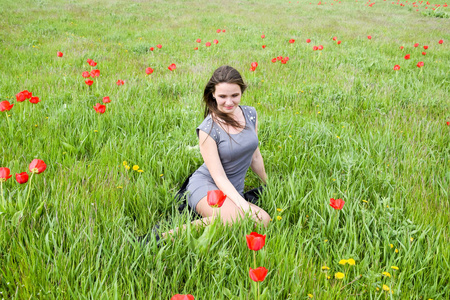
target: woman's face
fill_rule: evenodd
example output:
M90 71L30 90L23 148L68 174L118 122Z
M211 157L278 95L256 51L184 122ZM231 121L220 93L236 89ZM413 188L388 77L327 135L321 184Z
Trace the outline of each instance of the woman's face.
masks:
M218 110L224 113L232 115L234 114L236 109L240 103L241 97L242 95L240 86L238 84L230 83L220 83L215 86L215 91L213 95L216 100Z

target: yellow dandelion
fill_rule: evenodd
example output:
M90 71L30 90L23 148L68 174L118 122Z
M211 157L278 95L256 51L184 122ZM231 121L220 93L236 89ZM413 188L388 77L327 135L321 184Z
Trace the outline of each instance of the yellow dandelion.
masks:
M339 136L335 136L339 139L341 138Z
M260 102L256 103L259 105L260 105Z
M123 187L121 186L117 186L117 189L123 189Z
M309 299L310 298L313 298L313 295L312 294L308 294Z
M376 287L376 290L379 291L379 289L380 288Z
M348 264L351 265L355 265L355 260L351 258L347 260Z
M163 174L158 175L161 177L162 177L165 175Z
M387 285L383 285L382 287L384 291L389 291L390 289Z
M49 117L46 117L46 119L49 119Z
M282 220L282 217L281 216L277 216L277 220L280 220L278 221Z
M339 262L339 264L344 265L348 263L349 262L345 259L341 259Z
M133 170L137 171L138 169L139 171L139 166L138 165L134 165L133 168Z
M290 139L292 136L293 135L289 135Z
M390 273L386 272L382 272L383 275L387 277L391 277Z
M282 212L284 210L280 208L277 208L278 213L279 212Z
M299 114L299 112L294 113L297 114Z
M273 221L273 219L270 219L270 221Z
M325 243L328 242L328 239L325 239L324 241Z
M99 130L94 130L95 133L99 132L97 131Z
M123 165L125 166L129 163L127 161L123 161Z
M391 266L391 268L395 270L399 270L400 269L396 266Z
M390 248L393 248L394 247L393 244L390 244Z
M338 273L335 273L335 278L341 280L339 279L343 279L345 276L345 274L340 272L336 272Z
M36 127L38 127L37 123L35 126Z
M389 208L389 205L386 205L387 208Z
M413 239L411 236L410 241L413 242L414 238Z
M130 168L130 166L126 165L125 167L128 171Z
M327 279L330 279L331 277L332 276L327 276Z
M330 268L326 266L322 266L322 270L329 270Z
M320 112L319 110L318 114L322 113Z
M395 252L396 253L400 252L399 251L396 247Z
M362 200L362 202L368 203L368 201L366 200Z
M334 178L331 180L336 181L336 179Z
M140 170L138 170L136 171L140 173L144 172L141 168Z

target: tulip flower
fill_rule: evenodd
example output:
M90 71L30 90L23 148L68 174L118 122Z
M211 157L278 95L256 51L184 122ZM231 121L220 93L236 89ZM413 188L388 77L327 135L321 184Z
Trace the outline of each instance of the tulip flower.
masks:
M207 192L207 203L212 207L218 208L216 207L221 207L225 201L227 196L221 191L219 190L211 190Z
M343 207L345 203L345 201L341 199L337 199L331 198L330 201L330 206L337 210L341 210Z
M20 173L16 173L15 176L16 180L19 184L23 184L27 182L29 178L29 176L27 172L24 172Z
M160 44L159 43L156 47L160 49L162 48L162 45Z
M102 114L105 113L106 107L105 105L101 105L100 103L95 103L97 104L93 106L94 110L98 113Z
M270 61L272 61L272 63L276 63L277 59L278 58L274 58Z
M102 100L104 104L105 103L106 105L106 103L110 103L111 101L109 96L105 96Z
M425 45L422 47L426 50L429 48L427 47L429 46Z
M25 95L21 92L20 91L17 95L16 93L16 100L19 102L23 102L25 99L26 101L26 99Z
M418 47L419 45L419 43L415 43L414 46L414 47Z
M120 79L115 83L119 86L124 85L124 81Z
M43 160L38 159L34 159L30 164L29 167L30 172L33 174L39 174L45 171L47 166Z
M85 80L85 84L88 84L86 85L91 86L93 83L93 81L88 79L89 80Z
M369 35L366 37L370 40L373 38L371 37L373 36Z
M225 30L224 28L222 31L223 33L227 31Z
M221 32L221 29L217 29L216 32L219 33Z
M31 97L30 101L29 99L30 103L36 104L40 102L39 97Z
M101 72L97 69L95 69L91 71L91 75L93 78L98 77L99 77L100 73Z
M150 51L154 51L154 47L150 47L149 49Z
M410 59L410 54L408 54L404 56L405 61L406 60Z
M194 50L198 50L198 47L195 47Z
M337 40L337 37L335 36L331 39L333 39L333 41Z
M251 68L252 67L256 68L258 65L258 63L256 62L252 62L251 64Z
M323 50L323 45L319 45L318 48L318 50Z
M264 247L265 243L266 235L262 235L255 232L251 232L251 234L246 236L247 245L249 249L254 251L258 251Z
M82 77L87 78L91 76L90 72L86 71L85 70L82 74Z
M262 33L261 38L264 39L265 37L264 33L263 35Z
M196 42L199 43L201 42L201 39L197 39Z
M427 52L422 52L422 56L423 54L425 57L426 53Z
M284 58L282 56L278 56L277 59L279 61L280 61Z
M447 126L450 126L450 122L448 121L446 122Z
M291 44L295 42L295 39L291 39L290 38L289 43L291 43Z
M1 167L3 168L0 168L0 182L7 182L5 181L11 177L13 176L11 175L10 174L10 169L5 167Z
M177 295L172 296L171 300L194 300L194 296L190 294L185 295L179 294L175 294Z
M174 71L176 69L176 65L172 63L173 64L169 65L168 69L171 71Z
M210 47L211 45L211 43L210 42L206 42L205 45L206 47Z
M89 64L90 66L95 67L97 64L98 63L92 60L89 62Z
M87 59L87 63L89 64L94 61L91 59Z
M442 39L438 41L439 44L443 44L444 40L443 42L443 39Z
M149 75L153 73L154 69L153 69L150 67L148 67L148 69L147 67L145 71L147 75Z
M214 44L218 44L219 41L216 39L214 39L213 42Z
M424 66L424 62L422 61L417 63L417 67L419 67L419 68Z
M262 45L262 48L265 49L266 47L266 45Z
M59 51L57 53L58 58L59 57L63 57L63 53Z
M340 40L338 41L337 42L338 45L342 43L341 42Z
M306 39L306 43L310 43L312 41L309 39L310 38Z
M317 46L313 46L313 51L319 50L318 49L318 47Z
M286 64L289 59L289 57L286 57L282 59L281 62L282 64Z
M14 105L15 104L10 104L9 101L5 101L7 100L0 102L0 112L7 111L11 110Z
M255 269L250 268L249 273L250 278L254 281L257 282L263 282L268 272L268 270L264 267L259 267Z
M400 50L403 50L404 48L404 46L400 46Z
M399 65L395 65L393 69L396 70L394 71L400 70L400 66Z

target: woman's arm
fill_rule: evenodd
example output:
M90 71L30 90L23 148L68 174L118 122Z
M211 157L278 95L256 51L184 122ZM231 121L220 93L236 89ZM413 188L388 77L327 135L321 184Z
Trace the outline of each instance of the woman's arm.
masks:
M229 180L224 170L219 156L216 142L205 132L199 129L199 139L200 151L202 155L204 161L215 183L220 190L237 206L245 211L249 210L249 204L239 193L233 185Z
M265 171L263 159L258 146L257 148L253 154L252 158L251 167L252 171L258 175L260 177L264 184L266 184L267 179L267 175ZM256 118L255 127L255 131L257 135L257 133L258 119Z

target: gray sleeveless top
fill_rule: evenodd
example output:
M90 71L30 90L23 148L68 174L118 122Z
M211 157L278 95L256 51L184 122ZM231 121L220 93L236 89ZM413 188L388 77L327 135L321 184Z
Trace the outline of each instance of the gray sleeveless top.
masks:
M256 117L256 111L254 107L246 106L238 106L242 109L246 122L245 127L240 133L228 135L223 128L213 121L209 114L197 128L197 135L199 135L199 130L206 132L216 142L220 159L225 172L229 180L240 194L243 196L245 175L252 161L252 156L258 145L258 138L255 131ZM209 190L218 189L204 162L193 174L190 179L187 187L188 195L188 202L191 207L195 208L199 201L206 196Z

